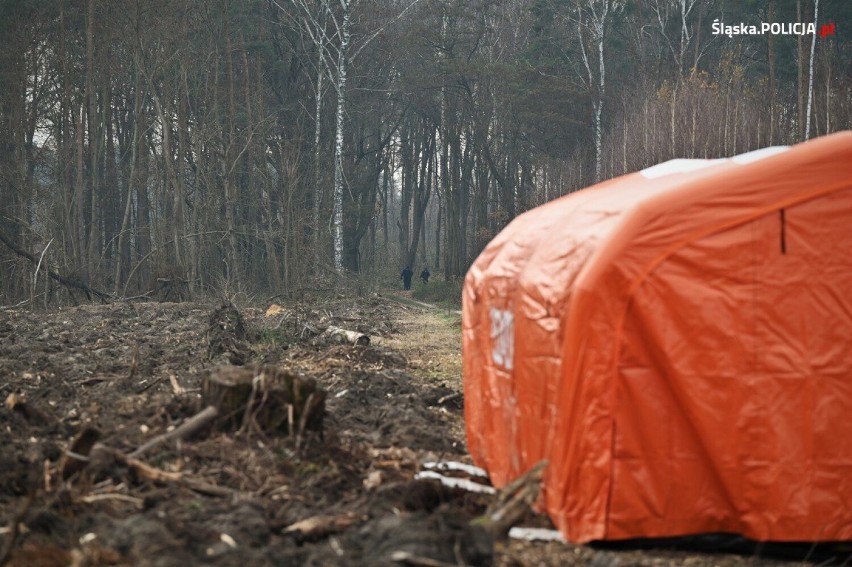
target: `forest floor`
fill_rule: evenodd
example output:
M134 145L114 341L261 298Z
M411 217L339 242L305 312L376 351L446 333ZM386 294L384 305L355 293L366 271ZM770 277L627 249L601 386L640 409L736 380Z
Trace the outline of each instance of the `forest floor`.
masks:
M214 312L218 306L190 303L120 303L82 306L35 313L23 308L0 308L0 395L7 402L0 410L0 565L36 566L69 565L233 566L298 565L738 565L777 564L750 554L713 554L669 548L603 548L513 540L493 542L469 522L483 513L495 496L445 486L433 479L414 477L434 463L471 462L465 450L460 350L461 320L457 311L427 307L399 296L377 295L367 298L338 297L311 304L285 305L271 313L264 308L240 308L247 332L223 349ZM244 424L234 432L217 423L194 431L194 436L161 438L203 410L202 381L230 360L254 368L278 367L311 379L327 393L322 431L288 424L292 434L272 433ZM315 332L331 325L369 334L369 346L319 343ZM548 527L547 519L528 514L527 525ZM152 438L165 442L145 446Z

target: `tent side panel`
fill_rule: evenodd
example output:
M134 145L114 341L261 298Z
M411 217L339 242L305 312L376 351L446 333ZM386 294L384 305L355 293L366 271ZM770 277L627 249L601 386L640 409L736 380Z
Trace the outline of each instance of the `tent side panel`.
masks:
M622 209L642 196L635 193L625 195L624 188L631 188L630 178L619 178L555 200L517 218L489 244L468 272L463 293L463 357L466 427L469 449L476 463L489 471L494 486L501 486L528 470L546 455L563 359L561 323L568 308L575 279L600 242L617 222Z
M643 537L641 526L617 528L608 520L619 508L614 503L618 486L613 480L617 432L623 429L616 418L616 401L619 394L621 339L631 304L644 281L681 250L713 236L778 213L779 207L793 208L843 190L852 178L852 133L846 132L811 141L755 162L740 163L733 160L691 174L676 174L653 181L652 187L637 180L635 191L651 190L651 196L625 212L621 221L588 263L575 284L568 315L565 321L562 373L550 435L553 442L548 451L551 464L545 480L545 501L548 513L568 540L579 542L617 537ZM734 484L716 482L735 504L729 506L748 527L762 522L746 515L756 509L743 499L744 492ZM662 509L668 505L663 499L648 497L644 511ZM838 280L831 292L820 296L824 302L840 290L849 295L842 280ZM745 391L742 398L759 398L761 392ZM846 387L834 381L828 381L835 392ZM833 481L842 486L852 474ZM699 285L710 285L698 274ZM660 191L658 185L667 185L672 190ZM731 456L718 454L720 462ZM685 413L691 424L693 415Z
M745 526L738 519L747 508L737 462L738 443L746 450L750 444L738 418L751 393L748 385L755 376L757 267L760 253L772 254L768 249L761 250L759 232L769 229L770 219L764 218L705 238L671 256L643 281L630 302L622 336L618 370L612 499L610 507L608 538L657 537L702 532L742 532Z
M469 450L476 464L488 470L495 486L502 486L525 471L529 451L524 450L524 436L521 430L523 417L538 419L537 409L542 405L541 394L530 396L528 388L526 398L518 400L518 382L529 379L529 375L542 376L537 367L530 368L528 356L520 362L516 352L519 308L530 302L519 290L520 275L555 225L561 225L566 209L571 210L570 196L555 201L518 217L495 238L479 256L467 274L463 294L463 361L465 408L465 424ZM553 339L552 334L539 335L543 348ZM536 306L527 305L526 309L535 312ZM521 325L521 333L530 332Z
M612 496L607 534L608 538L648 537L719 531L737 532L759 540L819 540L852 538L852 426L852 413L852 248L852 189L845 189L771 214L695 242L668 258L637 289L625 324L618 375Z
M568 326L563 343L564 363L556 416L551 433L552 442L548 452L550 465L545 481L545 501L547 510L555 524L569 541L584 542L605 538L611 476L611 455L614 391L610 373L617 307L622 302L603 288L588 289L577 285L569 318L577 323Z

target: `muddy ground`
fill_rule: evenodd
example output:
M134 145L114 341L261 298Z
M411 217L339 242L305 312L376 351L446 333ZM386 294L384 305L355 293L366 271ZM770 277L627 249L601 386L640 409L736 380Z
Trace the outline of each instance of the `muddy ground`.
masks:
M0 562L25 566L72 565L233 566L298 565L733 565L776 564L753 554L714 554L663 547L608 549L563 544L492 540L470 521L482 514L494 497L413 478L429 461L471 462L465 451L460 369L460 317L454 312L428 309L377 295L367 298L337 297L310 305L283 305L281 310L267 316L265 306L239 308L245 331L230 339L210 316L219 305L184 303L114 303L34 313L25 308L0 307L0 398L7 401L0 413ZM185 439L170 440L127 458L147 442L180 426L203 409L201 382L209 372L230 364L274 366L314 380L327 394L322 429L292 426L292 434L266 431L247 422L235 432L216 422ZM317 343L316 333L331 325L370 335L370 346ZM85 443L73 446L84 453L78 462L66 455L73 440L84 431L98 438L99 453ZM529 516L526 524L548 527L547 519ZM140 473L140 465L156 472L156 479Z

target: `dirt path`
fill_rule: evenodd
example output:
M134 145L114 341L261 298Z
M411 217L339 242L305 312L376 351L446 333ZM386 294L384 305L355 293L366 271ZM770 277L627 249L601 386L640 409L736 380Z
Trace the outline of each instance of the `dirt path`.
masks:
M427 304L399 296L387 295L390 299L395 300L399 306L393 317L400 334L383 339L379 339L378 344L393 348L405 354L418 373L446 382L455 388L461 388L461 312Z
M460 411L463 406L462 387L461 332L461 316L459 312L388 294L389 298L397 303L398 308L394 311L393 320L400 333L377 340L375 344L401 352L409 362L411 373L424 383L447 391L438 401L458 409L458 413L448 413L443 416L452 433L454 446L466 447L463 416Z

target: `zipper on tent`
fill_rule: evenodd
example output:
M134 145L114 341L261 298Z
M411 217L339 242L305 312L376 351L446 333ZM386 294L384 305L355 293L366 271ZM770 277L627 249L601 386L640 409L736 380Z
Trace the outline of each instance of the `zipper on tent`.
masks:
M786 230L785 209L783 208L779 210L780 216L780 246L782 254L786 254Z

